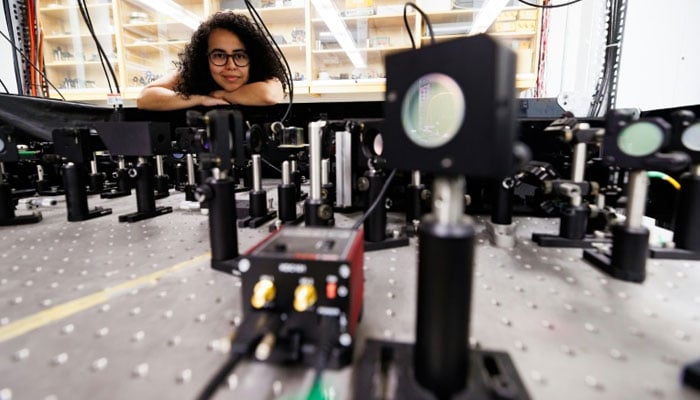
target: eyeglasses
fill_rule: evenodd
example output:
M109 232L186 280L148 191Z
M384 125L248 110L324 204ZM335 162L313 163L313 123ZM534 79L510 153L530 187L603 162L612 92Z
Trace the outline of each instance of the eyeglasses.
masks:
M216 66L224 66L228 63L228 59L231 58L236 66L241 67L245 67L249 65L250 61L248 54L243 51L237 51L231 54L221 51L216 50L209 53L208 58L211 63Z

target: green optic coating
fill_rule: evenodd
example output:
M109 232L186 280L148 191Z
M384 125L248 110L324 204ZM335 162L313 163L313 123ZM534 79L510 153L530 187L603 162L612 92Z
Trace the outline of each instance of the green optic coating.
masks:
M682 133L681 137L681 141L684 146L688 149L692 151L700 151L700 121L691 125Z
M420 78L411 85L404 98L401 112L403 128L409 138L417 145L427 148L435 148L443 145L450 141L458 132L463 122L466 112L466 104L464 95L458 84L449 76L438 73L431 73Z
M650 155L659 150L663 143L664 137L662 129L654 123L643 121L632 123L625 127L620 133L617 139L617 143L620 150L626 155L634 157L642 157Z

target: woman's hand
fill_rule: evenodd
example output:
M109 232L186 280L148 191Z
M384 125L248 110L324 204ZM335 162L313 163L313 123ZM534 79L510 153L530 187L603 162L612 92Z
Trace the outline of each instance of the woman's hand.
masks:
M226 100L226 96L227 92L224 90L215 90L210 93L208 97L215 100L222 101L226 102L226 104L234 104Z
M214 96L203 94L193 94L189 96L185 96L175 91L175 86L180 78L178 73L174 72L148 84L142 90L137 100L137 107L142 109L158 111L184 109L199 106L211 107L212 106L230 105L230 102L220 96Z

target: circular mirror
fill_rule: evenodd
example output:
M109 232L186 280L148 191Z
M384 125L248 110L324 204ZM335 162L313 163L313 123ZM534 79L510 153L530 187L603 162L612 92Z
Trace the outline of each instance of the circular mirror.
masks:
M659 150L663 144L664 136L662 128L653 123L644 121L632 123L623 128L617 139L617 144L621 152L629 156L636 157L642 157L650 155Z
M443 145L450 141L458 132L463 122L466 112L466 104L464 95L458 84L449 76L439 73L432 73L423 76L413 83L408 90L402 104L401 117L404 130L409 138L417 145L427 148L435 148Z
M700 122L696 122L688 127L681 135L681 141L684 146L688 149L692 151L700 151Z

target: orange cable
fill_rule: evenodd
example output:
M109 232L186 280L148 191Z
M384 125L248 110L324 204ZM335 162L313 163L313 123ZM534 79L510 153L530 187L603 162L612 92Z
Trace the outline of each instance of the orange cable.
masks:
M29 26L29 59L32 64L36 65L35 54L34 28L33 17L33 8L32 1L30 0L26 2L27 6L27 22ZM36 76L34 66L30 70L30 84L29 88L32 96L36 96L36 89L35 84L36 80Z
M39 75L38 81L41 88L42 93L42 97L49 97L48 90L44 77L46 73L45 69L44 52L43 34L43 30L41 22L37 19L38 44L39 42L38 53L38 61L37 59L39 70L44 73Z

